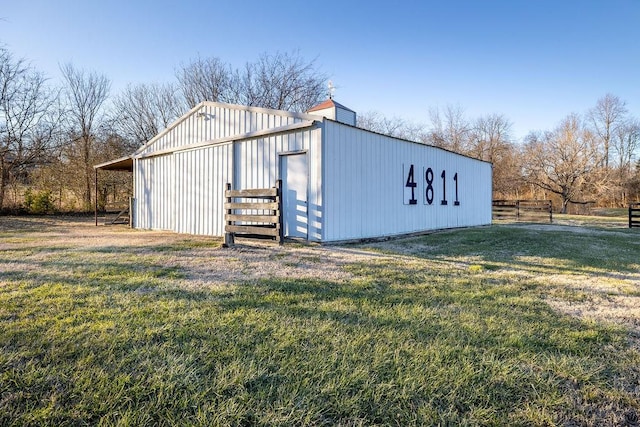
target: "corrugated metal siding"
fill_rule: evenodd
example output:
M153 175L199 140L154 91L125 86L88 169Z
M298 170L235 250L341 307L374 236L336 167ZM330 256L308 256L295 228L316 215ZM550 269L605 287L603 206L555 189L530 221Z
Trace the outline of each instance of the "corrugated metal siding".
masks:
M226 183L232 181L232 170L233 148L231 143L191 151L175 153L176 206L175 213L175 232L203 235L221 236L224 234L224 192Z
M224 235L224 185L232 181L234 188L258 188L273 187L280 176L280 154L306 152L308 157L308 186L309 239L313 241L332 241L392 235L435 229L486 224L491 223L491 165L435 148L379 135L331 121L325 120L321 127L268 137L261 137L246 141L220 144L155 157L135 159L135 226L139 228L171 230L183 233L219 236ZM206 105L205 112L211 116L196 118L195 113L158 140L170 145L153 146L153 150L207 140L213 140L257 130L282 126L299 121L294 117ZM411 206L403 202L407 168L414 164L417 203ZM428 206L424 201L425 188L424 173L429 166L433 170L434 202ZM441 171L447 172L447 206L440 205ZM453 176L456 172L459 177L459 206L454 206L454 187Z
M336 111L336 121L354 126L356 125L356 113L352 111L346 110L342 108L337 108Z
M324 140L324 228L323 241L333 241L394 235L436 229L491 224L491 165L433 147L408 142L364 131L337 123L326 121ZM404 204L404 190L407 178L405 169L414 164L416 205ZM427 167L433 169L434 202L430 205L425 203L426 182L424 176ZM442 182L441 173L446 170L446 185L448 205L444 206L439 203L442 198ZM458 195L461 206L453 206L455 188L453 179L454 173L458 173Z
M288 134L250 140L237 143L239 165L237 168L237 176L238 180L235 184L237 188L247 189L254 188L266 188L274 186L278 176L278 155L282 153L309 150L313 132L319 132L316 130L309 130Z
M197 149L135 160L134 181L136 202L134 215L136 228L171 230L183 233L220 236L224 234L224 187L227 182L233 182L235 188L261 188L274 186L278 177L279 153L292 151L309 150L315 141L318 161L310 163L310 173L319 185L320 179L320 129L232 143L213 145ZM206 141L211 141L302 122L310 118L293 113L246 107L236 107L213 103L205 103L177 121L173 127L162 133L146 147L136 153L136 158L150 153ZM320 191L316 188L310 191L319 201ZM238 166L234 175L234 158Z
M144 229L167 230L173 230L174 188L173 176L174 172L173 155L144 159L138 159L134 161L135 187L135 227Z
M320 153L321 129L317 128L288 134L233 143L220 144L174 154L136 160L136 227L151 229L169 229L181 233L218 236L224 235L224 189L227 182L233 183L234 188L250 189L274 187L279 176L279 154L283 153L304 151L308 152L310 181L309 196L310 216L320 217L318 210L321 204L320 178L321 174ZM309 231L310 240L319 240L321 235L320 224L316 221ZM279 119L271 118L269 126L280 126ZM235 175L233 166L234 158L237 163Z
M234 187L240 189L267 188L274 187L281 176L280 167L280 154L306 151L308 156L309 174L308 204L309 214L309 239L318 242L321 238L321 223L316 219L321 217L322 196L321 187L321 128L317 128L294 133L250 140L235 144L237 166Z
M301 122L302 119L286 115L280 115L269 112L244 110L236 108L232 108L209 104L204 104L200 109L185 117L163 135L137 154L142 155L204 141L209 141L247 133Z

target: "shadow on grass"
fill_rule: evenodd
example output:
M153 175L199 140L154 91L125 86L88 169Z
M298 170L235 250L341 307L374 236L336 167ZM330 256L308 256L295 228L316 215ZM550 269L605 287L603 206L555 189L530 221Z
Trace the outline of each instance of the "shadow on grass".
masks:
M618 230L610 232L604 231L595 234L552 229L548 230L538 229L533 230L522 226L495 226L475 229L454 230L406 240L405 243L413 245L409 255L419 258L461 262L454 257L472 259L476 258L486 263L509 265L534 272L544 272L548 269L555 269L560 272L592 274L618 272L637 273L639 261L637 255L640 251L640 242L634 233L623 233ZM523 261L524 258L535 258L547 261L544 263ZM397 246L401 248L401 241Z
M116 323L105 330L91 326L93 317L75 295L67 306L54 300L40 302L43 315L59 319L70 316L73 338L55 330L56 325L34 319L21 336L12 331L12 344L0 343L7 352L28 349L34 358L22 365L26 376L32 366L47 366L41 376L18 378L12 382L44 405L55 395L60 423L69 422L77 411L72 396L84 396L82 404L93 423L115 411L126 410L108 395L127 401L127 406L156 420L182 416L192 422L198 413L228 414L221 424L251 422L268 425L281 418L292 424L363 424L505 423L527 418L510 418L523 404L546 409L551 421L588 420L590 409L608 405L624 414L634 406L616 399L607 384L626 374L614 366L602 369L608 357L602 346L621 349L621 336L615 331L557 316L541 304L522 297L516 289L506 289L495 295L473 281L449 286L414 283L402 287L392 279L379 280L377 269L362 270L363 283L349 284L318 280L266 280L239 286L233 294L215 296L210 292L173 289L140 296L105 285L100 292L108 299L119 296L119 304L106 303L96 320L106 316ZM4 390L5 396L16 396L10 414L27 416L33 403L12 386ZM598 401L578 404L571 401L586 401L584 395L598 389ZM129 379L114 390L111 385L123 376ZM84 375L106 375L105 380L90 380ZM92 394L106 400L107 405L89 398ZM45 335L51 347L40 345ZM77 388L86 382L91 389ZM17 345L17 336L27 340Z
M185 277L182 269L176 266L167 266L163 263L146 259L135 252L137 248L128 248L127 252L119 251L114 251L110 248L98 248L87 251L69 251L69 248L47 247L37 247L23 250L24 256L16 257L16 250L8 251L6 257L0 257L0 279L8 281L21 282L33 288L44 284L57 283L62 283L68 286L75 286L94 287L98 292L109 289L130 290L135 290L142 287L156 286L163 283L169 285L173 280ZM113 259L107 260L93 256L97 253L113 253ZM32 258L34 254L38 255L37 259Z
M379 257L375 262L347 265L355 279L344 283L315 279L266 279L238 284L228 291L180 289L175 283L184 272L138 252L149 249L133 247L111 258L86 259L91 252L103 255L113 252L111 247L51 255L59 258L39 260L13 259L26 267L23 273L7 272L8 292L0 292L2 319L0 341L1 388L0 424L11 421L51 424L98 424L114 414L128 414L131 424L168 424L266 425L616 425L634 417L638 409L638 358L628 352L624 331L558 315L539 299L539 287L527 280L488 281L485 277L448 266L473 253L493 268L518 261L533 272L540 266L518 260L529 253L551 258L553 248L521 234L482 236L467 229L468 237L452 235L423 238L429 247L415 258L440 260L410 271L404 263ZM593 268L583 255L573 255L578 271ZM43 287L19 294L18 281ZM514 248L534 244L523 253Z
M4 216L0 216L0 232L40 232L50 230L52 226L54 226L55 222L46 220L40 217L26 217Z
M92 216L88 215L66 216L62 215L42 216L35 215L17 216L4 216L0 215L0 233L10 232L42 232L55 231L61 233L68 233L70 221L76 224L92 225L94 220Z
M451 285L441 284L433 286L428 283L417 286L406 286L391 282L381 282L374 266L367 273L371 280L366 286L313 280L262 280L255 284L240 286L238 292L217 303L226 310L247 309L273 312L273 316L334 322L337 327L362 328L388 328L408 334L414 339L428 340L430 335L434 337L451 334L478 348L490 348L501 345L514 348L525 353L584 354L606 344L624 345L623 331L558 315L547 304L537 299L535 287L514 285L488 287L470 280ZM192 298L189 294L180 297Z

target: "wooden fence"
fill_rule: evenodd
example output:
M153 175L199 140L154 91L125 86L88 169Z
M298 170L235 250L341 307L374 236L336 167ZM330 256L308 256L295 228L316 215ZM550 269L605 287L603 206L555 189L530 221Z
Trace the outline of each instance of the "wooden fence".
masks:
M282 214L281 180L277 180L276 188L235 190L231 190L231 184L227 183L225 192L226 202L224 206L225 212L225 246L233 245L236 237L259 238L270 238L282 244L284 239L283 233Z
M640 203L633 203L629 205L629 228L640 227Z
M552 204L552 200L493 200L493 220L500 220L525 221L534 222L545 221L553 222Z

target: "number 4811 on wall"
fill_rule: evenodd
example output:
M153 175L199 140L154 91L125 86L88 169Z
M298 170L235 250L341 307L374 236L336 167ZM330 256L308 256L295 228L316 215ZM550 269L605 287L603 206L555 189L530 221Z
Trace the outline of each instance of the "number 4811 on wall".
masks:
M430 167L420 172L413 164L407 165L403 165L404 195L404 205L414 205L418 204L418 198L423 199L425 205L433 205L436 195L436 187L438 183L434 183L434 172ZM447 175L446 170L442 170L440 175L441 181L441 192L438 192L441 198L439 202L440 205L448 205L446 186L447 188ZM452 205L456 206L460 205L458 194L458 173L453 174L453 180L455 192L455 199ZM419 183L424 185L424 191L422 187Z

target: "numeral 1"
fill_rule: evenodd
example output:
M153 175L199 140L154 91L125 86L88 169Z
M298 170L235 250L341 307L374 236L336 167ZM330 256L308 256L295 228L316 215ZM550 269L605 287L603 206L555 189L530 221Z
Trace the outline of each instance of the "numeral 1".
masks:
M447 205L448 203L446 199L446 174L445 170L443 170L441 176L443 183L443 198L441 201L441 205Z
M455 183L455 198L454 205L459 207L460 203L458 199L458 175L459 174L455 173L453 179Z

